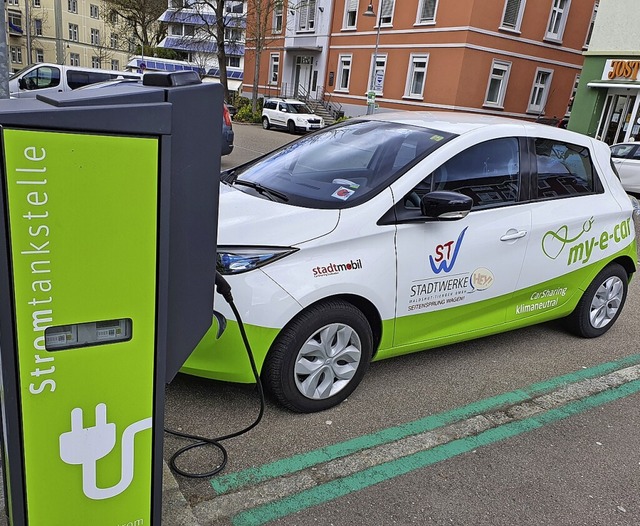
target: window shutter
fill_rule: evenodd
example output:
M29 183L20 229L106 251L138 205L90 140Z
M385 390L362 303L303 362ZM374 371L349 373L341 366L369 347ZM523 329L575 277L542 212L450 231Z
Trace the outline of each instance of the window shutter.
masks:
M519 11L520 11L521 0L507 0L507 4L505 10L505 12L502 25L506 27L512 28L516 28L518 20Z

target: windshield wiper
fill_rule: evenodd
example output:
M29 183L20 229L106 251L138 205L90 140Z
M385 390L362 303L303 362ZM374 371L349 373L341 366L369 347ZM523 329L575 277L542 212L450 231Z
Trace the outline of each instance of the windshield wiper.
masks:
M260 194L270 198L273 201L279 200L283 202L288 202L289 199L287 195L281 192L263 186L258 183L251 181L235 179L231 184L246 186L255 190Z

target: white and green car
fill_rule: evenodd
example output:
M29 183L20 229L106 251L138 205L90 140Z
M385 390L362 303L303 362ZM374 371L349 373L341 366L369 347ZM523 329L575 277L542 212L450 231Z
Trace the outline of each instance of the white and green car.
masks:
M223 174L219 210L218 269L231 285L236 305L247 331L263 382L279 403L300 412L324 410L344 400L361 381L371 360L377 360L562 318L581 337L596 337L606 332L620 315L637 260L632 204L612 169L609 146L586 136L552 127L513 120L456 113L409 113L361 117L308 135L256 161ZM214 325L182 368L186 373L245 384L254 380L232 311L217 294L214 305L230 322L219 341Z

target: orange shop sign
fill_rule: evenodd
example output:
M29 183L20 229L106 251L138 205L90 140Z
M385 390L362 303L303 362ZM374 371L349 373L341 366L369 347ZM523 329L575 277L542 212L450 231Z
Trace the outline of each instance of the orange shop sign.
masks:
M602 80L615 80L613 79L636 81L640 68L640 60L631 60L609 59L606 62L603 74Z

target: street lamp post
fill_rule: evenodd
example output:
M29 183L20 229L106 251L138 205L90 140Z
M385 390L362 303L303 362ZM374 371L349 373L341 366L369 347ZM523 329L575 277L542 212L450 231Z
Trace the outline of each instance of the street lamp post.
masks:
M381 18L384 0L380 0L379 11L379 15L377 18L377 23L376 42L374 51L373 68L372 74L371 76L369 90L367 94L367 114L375 114L375 85L377 73L377 63L379 42L381 23ZM373 7L371 0L366 10L362 16L373 17L377 17Z

